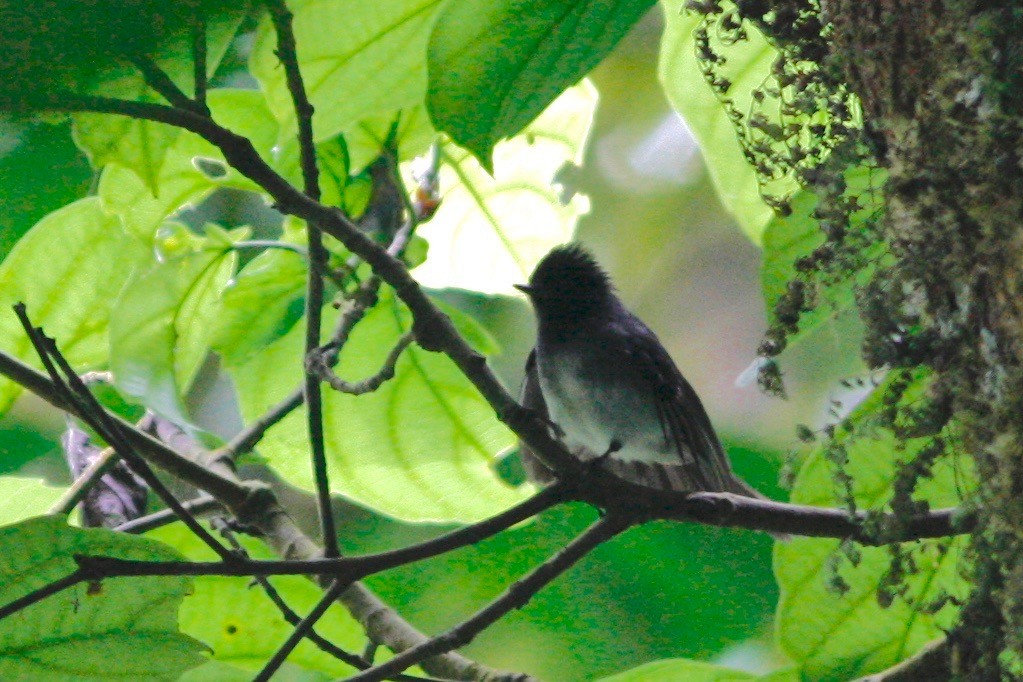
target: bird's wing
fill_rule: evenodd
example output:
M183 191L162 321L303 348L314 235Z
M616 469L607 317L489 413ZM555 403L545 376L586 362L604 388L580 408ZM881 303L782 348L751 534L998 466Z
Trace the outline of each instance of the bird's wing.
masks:
M549 419L547 407L541 389L538 373L535 347L530 353L526 361L525 372L520 392L520 403L525 407L535 412L543 419ZM554 474L532 452L525 442L520 441L519 446L521 460L527 476L531 481L540 484L549 484L555 480Z
M699 398L655 336L650 331L649 335L629 334L627 353L635 358L634 365L639 371L647 385L648 393L653 396L665 441L671 444L678 454L684 472L694 485L693 489L712 491L735 491L735 478L722 445Z

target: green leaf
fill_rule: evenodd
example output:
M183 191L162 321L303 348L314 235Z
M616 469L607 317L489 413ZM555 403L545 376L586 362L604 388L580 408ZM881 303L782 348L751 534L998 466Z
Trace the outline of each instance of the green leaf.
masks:
M178 631L177 611L190 586L187 578L118 578L96 583L81 584L51 596L0 622L0 678L10 680L104 682L113 679L166 681L176 679L182 672L203 662L202 644ZM67 526L64 517L41 517L0 529L0 603L6 604L75 571L74 554L109 556L141 560L179 560L179 555L162 544L142 538L95 529L83 530Z
M86 153L92 166L98 169L113 163L132 169L154 193L158 191L157 180L167 152L179 135L179 129L166 124L107 114L82 113L74 115L75 127L74 138L79 147ZM159 102L155 95L148 95L146 86L140 82L136 91L127 95L127 100Z
M663 0L666 24L662 39L658 77L673 108L681 114L701 146L710 175L725 208L732 213L747 236L756 244L760 244L764 228L774 215L771 208L762 200L756 174L746 158L733 125L716 95L704 79L696 59L693 32L703 17L683 11L684 0ZM746 30L749 40L730 45L727 54L727 74L733 85L729 93L739 111L749 111L753 90L763 84L778 53L755 27L747 25ZM795 182L791 182L787 189L796 190Z
M409 160L425 152L432 143L437 140L438 134L431 124L425 107L422 103L392 113L365 118L354 127L344 132L353 170L362 169L377 158L388 136L394 121L398 119L398 125L395 135L400 160Z
M0 476L0 525L7 525L24 519L33 516L43 515L61 496L66 488L57 488L48 486L40 479L11 476Z
M254 258L231 280L224 293L222 314L219 319L212 344L228 367L238 367L264 348L288 333L302 317L304 310L307 263L300 254L280 249L269 249Z
M916 569L906 580L912 601L897 597L886 609L879 605L878 590L891 564L889 548L861 547L858 564L841 566L838 573L845 588L840 590L828 586L836 571L831 565L838 556L839 540L799 538L775 546L775 571L781 592L777 618L778 639L783 648L801 667L807 679L840 681L855 678L892 666L938 636L954 622L958 610L949 603L929 614L927 607L946 593L963 598L968 587L961 573L966 539L961 537L951 541L921 541L912 546ZM834 442L846 448L848 462L842 469L852 477L853 493L859 508L880 508L889 500L899 461L910 461L930 439L911 439L900 446L889 429L870 427L882 405L884 385L880 386L850 417L860 432L853 438L840 428ZM827 446L820 447L804 462L791 496L792 503L835 507L833 464L827 456ZM932 479L921 480L917 499L926 500L933 507L955 506L961 501L960 488L969 485L970 473L962 470L964 464L945 457L934 466ZM919 400L928 382L922 377L911 385L903 400Z
M326 140L353 127L362 120L421 104L426 85L426 43L437 11L442 4L441 0L319 0L306 0L292 5L299 60L309 98L314 107L313 125L316 141ZM276 40L269 18L265 18L258 29L250 61L250 70L259 82L274 115L281 124L279 141L283 142L293 137L297 128L293 103L288 90L284 72L275 53Z
M332 490L388 515L411 521L471 522L490 516L521 499L527 490L510 488L499 481L489 468L494 455L514 442L513 435L498 422L493 411L449 359L440 354L426 352L413 345L399 359L395 378L370 395L351 396L324 389L325 442ZM232 372L245 420L253 420L301 384L303 327L297 325L289 334ZM359 324L342 352L338 375L354 380L375 373L402 333L410 328L410 313L386 291L378 304ZM304 411L296 411L269 431L261 443L261 451L286 479L303 489L313 489ZM456 323L472 342L485 340L485 333L464 316L456 316ZM325 328L329 328L338 315L325 313Z
M131 169L154 194L159 194L159 179L169 150L181 133L180 129L166 124L135 119L127 116L108 114L80 113L74 115L76 142L88 156L93 167L98 169L112 163ZM191 69L190 49L190 28L185 24L151 56L153 62L187 94L192 92ZM97 94L129 100L165 104L164 100L149 87L138 70L121 66L92 87ZM237 9L229 14L214 12L205 13L207 48L207 70L212 75L244 17L245 3L238 3ZM204 11L196 6L193 11Z
M556 175L564 166L581 162L597 101L595 92L586 81L564 93L521 135L497 145L492 178L467 151L450 144L443 145L440 184L446 190L438 213L418 231L431 244L426 262L415 270L416 277L427 286L464 288L491 293L515 293L512 284L525 282L537 262L553 246L570 240L579 217L589 210L588 198L576 194L565 201Z
M92 173L85 158L74 145L70 136L70 125L33 124L0 119L0 177L3 181L0 185L0 259L7 255L19 238L48 213L84 196L88 190Z
M133 0L129 6L99 2L67 2L63 0L38 0L28 3L5 2L3 9L5 30L0 36L0 52L6 57L0 65L0 103L5 109L24 111L38 105L40 96L69 92L121 96L134 91L141 77L129 62L128 55L146 55L161 66L187 93L191 90L191 40L194 17L200 13L206 21L208 44L207 61L211 71L218 63L237 27L249 12L249 3L230 0L202 0L186 3L166 2L162 0Z
M105 365L108 357L107 333L110 307L134 268L149 257L140 242L125 233L116 217L105 214L97 198L87 198L47 215L24 236L0 266L0 350L38 366L39 361L10 306L23 301L34 324L44 327L47 334L56 339L62 352L76 368L87 369ZM0 414L7 410L21 389L6 379L0 379Z
M253 586L251 579L216 576L205 576L194 579L194 588L179 610L181 631L211 647L213 661L249 671L247 679L271 657L293 630L260 586ZM316 624L316 631L341 648L358 652L365 646L365 636L359 624L338 604L334 604ZM323 595L322 590L304 576L277 576L269 579L285 602L299 614L307 614ZM304 639L289 657L289 662L306 669L327 673L333 677L352 675L353 669ZM218 558L179 522L146 535L172 546L191 561L210 561ZM276 558L262 543L247 537L238 537L251 557L258 559Z
M654 2L650 0L628 0L610 3L599 0L468 0L447 3L437 19L428 47L429 83L426 102L436 129L448 133L456 143L471 151L487 170L492 168L491 156L498 141L517 134L566 89L575 84L603 59Z
M221 246L207 246L190 254L160 262L131 281L117 302L111 315L110 342L111 365L117 386L127 394L141 399L146 406L179 423L187 422L180 399L187 390L207 353L214 323L219 313L221 295L236 267L237 254Z
M99 194L107 211L122 217L128 231L150 242L161 222L183 207L196 204L218 188L225 187L261 192L260 188L228 165L218 149L193 133L177 131L174 143L166 152L165 160L152 183L154 191L136 173L123 165L111 164L104 169L99 188ZM208 93L208 103L214 117L219 123L248 138L265 159L269 156L277 135L277 126L260 93L246 90L218 89Z
M757 679L753 674L698 661L683 659L675 659L652 662L622 673L603 678L599 682L667 682L681 680L688 682L739 682Z

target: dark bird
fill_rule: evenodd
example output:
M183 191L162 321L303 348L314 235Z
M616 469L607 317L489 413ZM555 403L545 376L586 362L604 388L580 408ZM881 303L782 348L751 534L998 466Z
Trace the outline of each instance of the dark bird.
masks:
M702 491L727 492L764 499L762 495L733 473L726 453L701 402L654 333L625 307L616 295L609 277L586 250L576 245L556 247L539 262L527 285L516 285L531 298L539 325L536 345L527 362L521 402L548 419L570 452L585 460L601 458L600 465L619 478L645 487L686 492ZM543 483L553 481L553 474L522 444L523 463L532 480Z

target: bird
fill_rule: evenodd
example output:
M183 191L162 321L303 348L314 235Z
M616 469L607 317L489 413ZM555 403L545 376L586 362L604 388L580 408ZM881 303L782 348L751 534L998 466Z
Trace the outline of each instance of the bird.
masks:
M698 396L653 331L627 309L618 296L609 276L581 244L558 245L540 260L526 284L514 285L531 300L537 320L537 343L528 357L520 398L522 405L547 420L572 455L594 463L621 479L640 486L687 493L701 491L726 492L759 499L768 499L734 473L727 455ZM545 485L557 478L524 444L519 445L523 465L530 480Z

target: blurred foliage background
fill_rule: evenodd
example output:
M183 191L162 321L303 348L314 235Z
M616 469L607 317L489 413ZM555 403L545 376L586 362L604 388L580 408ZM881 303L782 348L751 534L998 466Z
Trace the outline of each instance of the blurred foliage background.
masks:
M858 371L835 360L857 356L839 329L791 350L784 360L789 400L770 399L738 379L754 359L766 318L759 285L759 253L719 204L691 134L669 107L655 78L662 9L654 8L591 76L601 99L584 166L564 172L563 184L590 197L591 211L579 224L576 238L589 246L611 273L626 303L656 331L703 399L741 474L767 494L780 498L779 473L795 443L796 423L819 424L825 416L838 379ZM778 591L771 573L771 540L765 535L733 530L656 523L633 531L600 549L520 611L510 615L468 647L466 654L498 667L527 670L547 680L588 680L659 658L689 656L761 673L785 664L771 640L770 627ZM471 612L559 547L592 520L593 512L580 506L553 510L536 521L472 548L370 579L370 584L420 628L435 633ZM86 194L94 180L66 125L4 123L0 135L0 258L41 216ZM39 475L66 484L68 473L56 446L64 420L28 396L0 421L0 471ZM509 386L517 386L524 358L532 342L533 320L525 301L509 298L485 304L465 292L449 291L442 295L480 320L500 342L504 352L493 361ZM399 523L338 499L343 549L367 551L394 547L436 534L443 528ZM192 394L206 427L225 436L240 425L227 385L210 362ZM259 202L239 203L241 194L221 193L192 216L200 224L205 211L229 216L237 224L259 221ZM313 501L292 489L285 503L309 512L306 526L314 528ZM231 58L230 54L221 78L231 79Z

